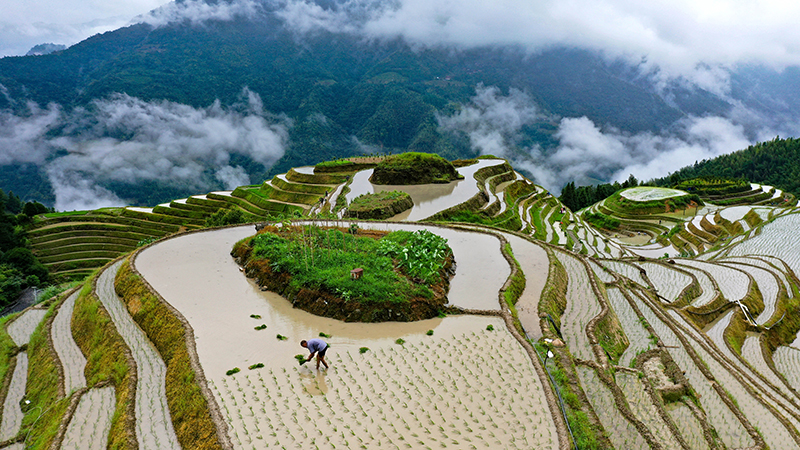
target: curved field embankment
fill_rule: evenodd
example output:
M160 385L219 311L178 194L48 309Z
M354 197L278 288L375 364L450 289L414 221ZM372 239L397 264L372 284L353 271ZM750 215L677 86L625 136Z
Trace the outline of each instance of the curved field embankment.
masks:
M147 337L133 320L114 290L114 278L122 262L118 261L102 272L97 281L97 295L112 319L117 329L129 348L136 363L137 377L135 406L136 410L136 435L140 450L149 449L180 449L167 406L165 381L166 367L161 357Z
M236 448L248 448L253 445L328 445L327 437L333 445L363 445L358 441L397 443L402 436L411 445L469 445L470 440L508 448L557 448L561 446L545 392L529 358L504 328L501 319L483 316L457 316L410 323L350 324L315 316L292 308L288 301L269 292L262 292L244 277L228 254L235 242L254 233L249 226L182 235L145 249L136 257L135 266L154 289L184 316L195 332L199 360L231 429L230 436ZM506 268L504 277L469 276L470 254L459 261L457 246L450 242L459 265L450 287L456 289L460 269L467 271L461 296L479 296L478 305L498 304L498 291L508 275L508 264L500 253L498 239L488 236ZM316 336L321 332L331 335L328 359L332 367L323 378L307 378L307 368L298 369L293 355L303 352L296 342ZM477 233L426 227L435 233L452 232L455 240L466 234L473 251L479 254L484 247L474 243ZM435 400L441 418L421 416L420 406ZM367 388L370 382L392 384L395 397L379 394L384 390ZM312 421L331 433L323 436L304 425ZM241 372L228 378L224 372L238 366ZM497 347L512 356L498 358ZM435 360L437 374L426 375ZM276 334L289 337L289 341L276 340ZM366 223L359 226L399 226ZM261 362L265 368L246 369ZM323 398L309 394L328 392ZM406 363L391 367L406 358ZM496 331L486 331L487 324Z

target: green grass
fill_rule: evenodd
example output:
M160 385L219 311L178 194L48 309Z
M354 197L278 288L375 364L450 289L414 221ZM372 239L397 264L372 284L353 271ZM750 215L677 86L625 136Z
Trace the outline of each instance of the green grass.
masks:
M16 345L6 330L6 324L12 319L18 316L20 313L14 313L0 318L0 383L4 382L6 376L8 372L13 351L16 349Z
M441 270L445 261L452 253L445 240L427 231L411 232L400 231L391 233L379 240L368 237L359 237L334 229L323 229L313 226L298 227L284 227L259 234L250 241L253 258L269 261L272 270L277 273L287 273L291 275L289 291L296 292L305 287L322 290L339 295L346 300L355 300L363 302L405 301L414 297L432 298L433 294L428 285L441 281ZM350 270L357 267L364 268L364 275L356 283L351 279ZM396 268L406 275L397 274Z

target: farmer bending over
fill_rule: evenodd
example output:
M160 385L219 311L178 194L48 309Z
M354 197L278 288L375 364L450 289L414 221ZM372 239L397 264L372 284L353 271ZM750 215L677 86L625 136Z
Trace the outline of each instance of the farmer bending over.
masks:
M315 353L317 354L317 362L316 367L319 371L320 362L324 365L327 370L329 367L324 358L329 345L321 339L317 338L314 338L307 341L303 339L300 343L301 346L308 349L310 352L310 354L306 361L309 361L313 358Z

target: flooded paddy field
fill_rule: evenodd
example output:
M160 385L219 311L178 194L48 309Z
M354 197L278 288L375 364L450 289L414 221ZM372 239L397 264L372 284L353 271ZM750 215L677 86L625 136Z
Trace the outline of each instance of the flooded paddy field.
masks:
M530 358L498 317L463 315L405 323L347 323L314 315L293 308L289 301L273 293L261 290L243 275L229 254L234 243L254 233L251 226L186 235L160 243L140 253L135 265L149 283L185 317L194 330L199 360L229 425L231 440L237 448L314 445L326 448L376 445L405 448L423 445L486 448L556 448L560 445L542 384ZM498 292L510 272L496 237L475 232L426 227L448 239L456 258L456 274L451 283L450 303L468 308L499 310ZM327 359L332 368L318 376L311 363L300 368L293 355L307 354L298 341L323 334L330 335ZM396 229L418 229L416 225L360 223L362 227L372 226ZM237 366L242 371L230 377L225 372ZM247 369L261 362L263 368ZM309 431L312 421L317 431ZM279 334L289 339L277 340Z

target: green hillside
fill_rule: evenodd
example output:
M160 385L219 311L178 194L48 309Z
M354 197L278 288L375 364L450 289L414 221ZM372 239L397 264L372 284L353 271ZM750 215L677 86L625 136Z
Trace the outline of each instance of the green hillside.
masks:
M700 178L746 179L756 183L766 184L790 192L796 196L800 195L800 139L793 138L783 139L777 137L771 141L763 142L733 153L698 162L692 166L688 166L677 171L666 177L653 181L659 185L675 185L685 180Z

